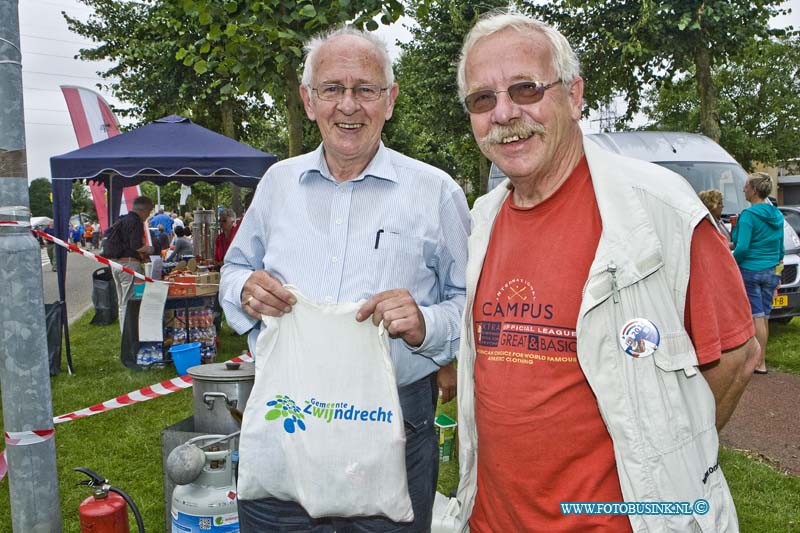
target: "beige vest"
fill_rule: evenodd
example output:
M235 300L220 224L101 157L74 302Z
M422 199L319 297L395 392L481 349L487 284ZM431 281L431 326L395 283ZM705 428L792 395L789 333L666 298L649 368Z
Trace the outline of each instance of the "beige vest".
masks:
M717 464L718 437L715 425L715 401L709 386L697 369L695 350L682 324L689 276L691 238L696 225L709 214L686 181L660 166L611 154L587 141L584 146L602 222L602 233L587 280L575 280L585 284L577 325L577 359L598 401L599 410L611 436L624 501L679 502L707 499L710 508L706 514L674 515L630 515L633 531L738 532L738 521L728 486ZM458 385L460 485L457 497L461 503L460 523L466 531L477 488L476 462L478 449L474 410L474 336L472 326L472 305L494 220L508 192L503 184L477 201L472 212L473 222L466 275L467 293L459 355ZM647 318L659 328L661 341L653 356L634 359L621 350L618 338L623 325L633 318Z

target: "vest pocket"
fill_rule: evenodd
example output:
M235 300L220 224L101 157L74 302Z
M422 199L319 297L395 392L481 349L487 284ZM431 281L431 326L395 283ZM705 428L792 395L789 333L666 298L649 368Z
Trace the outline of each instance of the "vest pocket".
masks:
M698 361L686 332L662 333L660 344L651 358L630 358L630 364L634 365L635 382L639 384L637 397L632 400L638 411L640 423L649 426L642 434L650 448L649 454L658 454L671 451L692 437L692 427L700 423L700 427L704 427L702 421L707 415L697 411L701 406L690 400L696 396L696 386L703 379L699 376L687 377L686 370L693 371ZM713 411L709 416L713 423Z
M660 345L653 355L656 366L666 372L692 369L698 365L698 361L692 344L688 336L685 332L676 332L678 333L663 334Z

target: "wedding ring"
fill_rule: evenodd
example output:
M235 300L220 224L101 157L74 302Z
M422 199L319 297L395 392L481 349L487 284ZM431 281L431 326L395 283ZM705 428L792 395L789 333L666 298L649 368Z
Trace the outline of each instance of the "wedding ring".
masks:
M247 298L248 299L244 302L244 306L246 306L250 304L251 300L253 300L254 296L252 295Z

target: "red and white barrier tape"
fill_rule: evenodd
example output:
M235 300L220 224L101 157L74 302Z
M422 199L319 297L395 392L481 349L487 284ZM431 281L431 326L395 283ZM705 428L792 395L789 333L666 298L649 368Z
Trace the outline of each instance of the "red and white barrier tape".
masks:
M192 378L188 376L180 376L151 385L98 404L66 414L53 417L53 423L58 424L84 418L108 411L160 397L189 388L193 385ZM54 429L19 432L6 432L6 441L7 445L29 445L44 441L53 437ZM0 482L5 477L8 468L5 449L0 456ZM231 362L253 362L253 356L245 355L232 358ZM50 435L42 436L49 432Z
M32 233L54 243L71 251L92 259L113 269L122 271L146 282L159 283L165 283L169 285L190 286L219 286L219 284L207 283L200 283L180 282L156 280L150 277L130 269L116 262L104 257L94 254L75 245L71 244L40 230L32 229ZM0 221L0 225L7 225L23 227L30 227L30 223L21 221Z
M40 443L48 440L53 437L55 430L53 429L49 429L45 430L38 430L18 432L5 432L5 441L7 445L22 446Z

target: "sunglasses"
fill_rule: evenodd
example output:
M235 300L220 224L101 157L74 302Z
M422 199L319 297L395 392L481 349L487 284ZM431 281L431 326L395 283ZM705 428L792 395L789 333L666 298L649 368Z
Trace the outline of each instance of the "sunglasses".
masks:
M483 113L494 109L497 103L497 94L506 92L514 103L520 105L532 104L541 101L545 93L548 89L557 85L563 81L559 79L549 84L543 84L532 81L519 82L509 86L507 90L496 91L488 89L472 93L465 98L464 103L469 113Z

